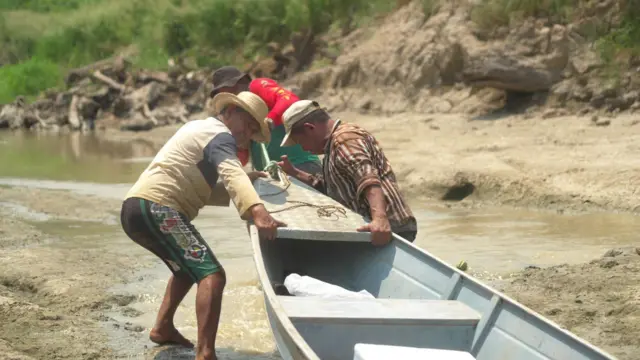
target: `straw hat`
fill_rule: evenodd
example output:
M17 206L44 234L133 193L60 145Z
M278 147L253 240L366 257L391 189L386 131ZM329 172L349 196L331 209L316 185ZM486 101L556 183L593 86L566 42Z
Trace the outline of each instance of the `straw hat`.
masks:
M215 95L212 101L212 105L216 113L219 114L226 105L236 105L249 113L260 126L260 133L254 134L252 139L258 142L269 143L271 134L266 119L268 112L268 108L264 101L257 95L247 91L243 91L237 95L225 92Z

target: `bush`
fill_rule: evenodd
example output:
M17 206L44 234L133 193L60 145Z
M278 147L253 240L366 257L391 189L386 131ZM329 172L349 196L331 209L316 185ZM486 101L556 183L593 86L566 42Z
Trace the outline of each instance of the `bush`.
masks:
M55 11L63 11L77 9L84 5L98 2L101 0L0 0L0 9L5 10L28 10L36 12L43 12L43 13Z
M8 103L14 100L15 97L21 95L26 96L35 95L47 89L62 85L62 74L59 66L48 60L34 57L24 62L16 65L0 67L0 79L3 79L0 83L0 103Z

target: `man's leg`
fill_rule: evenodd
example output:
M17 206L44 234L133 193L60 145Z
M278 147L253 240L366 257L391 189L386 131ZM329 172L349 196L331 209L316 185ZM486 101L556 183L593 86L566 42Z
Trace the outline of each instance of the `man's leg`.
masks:
M174 324L174 316L179 305L191 288L193 284L192 279L187 275L183 273L173 274L170 278L167 285L164 297L157 316L156 322L150 333L150 340L158 344L169 344L173 343L188 347L195 346L191 342L179 333Z
M204 278L199 282L196 297L196 310L198 329L198 335L196 360L212 360L217 359L215 352L215 344L221 310L223 292L226 281L226 277L224 271L219 271Z
M164 237L164 244L169 252L173 254L174 265L183 273L189 276L183 281L175 282L178 278L178 274L174 273L174 283L168 285L166 301L167 305L162 307L159 317L162 321L164 312L167 320L171 319L176 309L172 307L179 302L178 296L186 294L188 284L187 279L198 284L196 298L196 312L198 327L198 340L196 348L196 360L211 360L216 359L215 350L215 343L221 308L222 297L226 279L224 270L201 235L186 217L170 208L152 204L150 211Z
M160 258L173 273L167 286L164 298L157 317L156 323L150 334L150 340L158 344L176 344L188 347L194 347L193 343L180 334L174 325L173 318L180 303L191 287L194 282L188 274L181 272L174 256L165 245L166 240L150 213L150 202L137 198L129 198L123 204L121 215L121 221L124 232L135 242Z

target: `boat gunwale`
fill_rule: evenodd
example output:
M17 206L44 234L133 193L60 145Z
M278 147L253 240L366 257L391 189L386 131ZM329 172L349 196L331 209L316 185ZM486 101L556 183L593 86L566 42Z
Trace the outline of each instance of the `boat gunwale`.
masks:
M254 254L254 260L259 280L261 284L263 293L266 301L268 301L274 315L283 327L287 330L293 341L297 347L298 351L304 355L306 360L321 360L318 356L300 334L295 327L285 311L272 288L265 266L257 228L252 224L248 226ZM272 325L272 330L276 326Z

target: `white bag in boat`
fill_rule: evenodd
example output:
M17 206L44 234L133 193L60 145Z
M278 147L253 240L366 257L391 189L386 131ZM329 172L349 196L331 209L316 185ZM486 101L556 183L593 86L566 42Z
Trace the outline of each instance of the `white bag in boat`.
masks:
M358 292L351 291L335 285L324 282L308 276L301 276L298 274L292 273L285 278L284 285L290 294L296 296L309 296L325 298L376 298L364 289Z
M390 359L415 360L476 360L470 353L463 351L458 351L441 349L419 348L385 345L367 344L359 343L354 346L354 360L386 360Z

